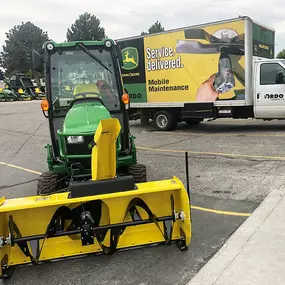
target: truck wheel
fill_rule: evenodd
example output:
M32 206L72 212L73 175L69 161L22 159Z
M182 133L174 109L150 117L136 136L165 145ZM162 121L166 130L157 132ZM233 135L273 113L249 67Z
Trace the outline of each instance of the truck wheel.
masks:
M186 119L185 122L189 125L194 125L198 124L204 120L205 119Z
M157 112L154 117L154 121L157 129L160 131L169 131L175 129L177 125L177 117L171 113L167 111L162 110Z
M147 181L146 166L142 164L135 164L129 167L129 174L133 176L135 181L135 183L142 183Z
M57 189L57 184L56 182L59 178L59 174L53 171L48 171L41 174L38 180L37 189L37 195L42 194L49 194L54 192L59 189Z

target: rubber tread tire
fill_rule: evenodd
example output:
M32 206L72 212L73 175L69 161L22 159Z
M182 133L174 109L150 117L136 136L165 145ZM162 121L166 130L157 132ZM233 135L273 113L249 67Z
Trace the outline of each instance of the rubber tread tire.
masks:
M176 116L170 112L165 110L161 110L156 113L154 117L154 122L157 129L157 130L162 131L171 131L176 128L178 121ZM156 124L156 120L159 115L164 115L168 120L168 124L163 128L159 127L157 123Z
M58 173L57 173L53 171L48 171L41 174L38 180L37 189L37 195L39 195L40 191L44 190L43 191L42 194L47 194L55 192L57 189L57 185L56 181L57 181L59 177Z
M142 164L135 164L129 167L129 174L133 176L135 181L135 183L143 183L147 181L147 179L146 166Z

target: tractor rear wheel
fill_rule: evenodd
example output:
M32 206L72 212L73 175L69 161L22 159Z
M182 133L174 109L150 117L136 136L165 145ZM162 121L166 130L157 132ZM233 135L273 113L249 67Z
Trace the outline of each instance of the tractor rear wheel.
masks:
M135 183L142 183L147 181L146 166L142 164L135 164L129 167L129 174L133 176L135 181Z
M57 180L59 179L59 174L53 171L48 171L41 174L38 180L37 189L37 194L48 194L53 193L57 190L58 190Z

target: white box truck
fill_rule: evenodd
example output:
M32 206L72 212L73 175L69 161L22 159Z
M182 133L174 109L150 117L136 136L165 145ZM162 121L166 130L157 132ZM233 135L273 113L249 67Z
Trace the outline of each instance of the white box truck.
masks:
M122 69L122 79L126 90L130 96L130 119L141 118L142 122L153 120L158 130L173 130L179 122L185 121L189 124L196 124L206 119L216 119L221 117L236 118L253 118L266 120L279 119L285 119L285 61L281 59L274 59L275 37L275 30L256 22L245 16L232 19L209 23L153 34L116 40L122 51L123 64Z

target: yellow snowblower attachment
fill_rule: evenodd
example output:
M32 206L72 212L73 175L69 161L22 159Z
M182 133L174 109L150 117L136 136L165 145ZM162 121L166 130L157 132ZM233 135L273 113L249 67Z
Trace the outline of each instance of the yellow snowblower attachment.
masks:
M191 234L190 198L181 181L175 177L168 180L148 182L135 184L132 176L115 177L117 157L115 153L116 142L120 129L119 120L111 118L101 121L94 138L92 154L92 179L84 182L71 182L68 192L43 196L36 196L5 200L4 196L0 200L0 259L1 263L0 274L1 278L9 278L15 266L25 264L34 264L57 259L95 253L111 254L118 250L176 242L180 250L185 250L190 243Z

